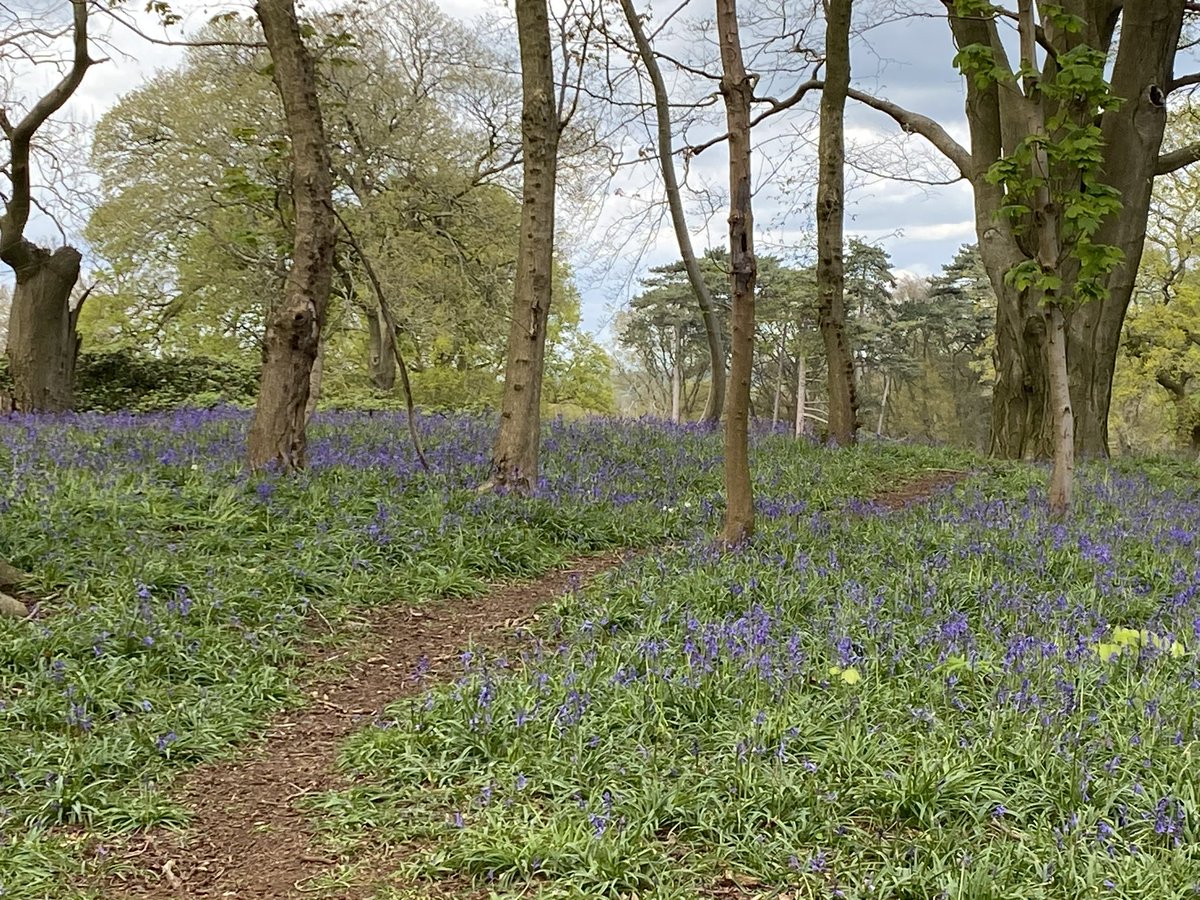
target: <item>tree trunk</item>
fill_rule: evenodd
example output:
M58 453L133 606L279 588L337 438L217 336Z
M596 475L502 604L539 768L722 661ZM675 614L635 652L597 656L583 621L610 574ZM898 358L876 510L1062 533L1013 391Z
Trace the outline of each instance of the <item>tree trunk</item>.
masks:
M317 353L312 366L309 379L309 393L305 410L305 424L309 423L316 411L320 400L322 385L326 346L323 335L319 342Z
M316 358L330 294L335 243L331 165L316 88L313 63L301 36L293 0L259 0L255 7L271 56L276 84L282 101L292 149L293 180L292 188L295 217L292 264L286 281L284 300L271 314L265 336L265 353L258 400L248 442L248 462L252 469L276 463L286 472L304 467L306 447L306 415L312 367Z
M1109 52L1119 13L1120 42L1112 70L1112 94L1125 100L1100 116L1105 160L1102 179L1121 195L1122 208L1103 222L1093 241L1121 248L1125 261L1108 277L1106 298L1087 304L1072 314L1065 339L1073 408L1076 418L1075 447L1084 456L1108 455L1108 420L1113 377L1124 319L1144 246L1147 217L1154 176L1184 163L1159 154L1167 116L1163 93L1169 89L1184 10L1184 0L1116 4L1074 0L1064 7L1086 23L1086 43ZM1052 400L1046 353L1034 337L1046 331L1042 311L1002 281L1005 273L1023 257L1016 238L1000 212L1004 194L986 180L987 169L1025 136L1022 110L1011 91L967 77L967 115L971 136L971 165L959 169L972 181L976 203L976 231L998 302L996 357L997 382L993 397L992 453L1009 458L1048 458L1053 455L1058 407ZM985 45L994 48L1000 66L1008 66L994 19L951 16L950 22L957 46ZM1073 273L1064 271L1063 297L1071 294Z
M1075 461L1074 420L1068 375L1066 330L1062 310L1056 303L1046 308L1046 354L1049 373L1051 400L1055 412L1054 421L1055 433L1053 465L1049 489L1049 509L1052 519L1059 520L1066 518L1070 509Z
M805 422L807 415L807 406L806 361L803 353L798 353L797 364L797 393L795 423L795 437L801 437L805 432Z
M677 424L680 420L681 394L682 390L681 351L681 327L678 323L673 326L672 339L671 399L671 421Z
M729 174L731 207L729 219L732 320L730 382L726 396L724 433L726 512L722 538L726 544L737 544L750 537L754 528L754 506L749 464L749 414L754 342L754 309L757 266L754 250L751 179L750 115L754 83L745 72L737 18L736 0L716 0L717 29L723 70L720 89L725 101L729 139Z
M81 254L72 247L63 247L52 253L23 241L26 264L15 270L16 282L11 304L8 344L8 354L14 386L13 399L15 409L22 412L71 410L73 404L74 371L80 343L76 328L78 310L71 310L70 297L80 272Z
M81 254L68 246L51 252L36 246L24 237L33 203L31 192L31 148L35 135L49 117L58 112L79 87L91 63L88 45L89 3L84 0L71 0L71 63L58 82L43 94L15 124L0 109L0 127L8 144L9 158L0 162L10 183L0 220L0 259L13 270L16 283L11 306L8 348L14 385L14 406L20 411L63 410L72 406L74 367L79 344L76 332L77 310L70 309L70 295L79 275Z
M852 0L825 0L826 18L826 76L820 106L819 175L816 218L818 250L816 274L818 288L819 322L827 359L829 404L828 438L840 445L854 444L858 425L858 406L853 358L845 328L843 222L844 210L844 106L850 78L849 37Z
M371 309L366 312L369 342L369 376L372 384L377 390L390 391L394 389L396 377L396 363L393 348L396 337L381 321L380 311Z
M785 327L777 349L777 375L774 395L772 417L771 421L773 426L778 422L786 373L785 371L786 355L785 345L786 337L786 329Z
M691 287L701 311L709 351L711 376L709 393L701 420L714 422L719 419L724 405L726 388L725 351L718 311L705 281L692 244L674 165L669 96L655 55L631 0L620 0L622 9L635 41L640 58L652 83L655 102L658 152L666 196L681 257Z
M877 423L876 434L877 438L882 435L891 383L891 375L885 375L884 386L882 394L880 411Z
M501 486L528 492L537 487L540 440L540 405L553 267L555 195L560 126L556 107L547 0L515 0L523 87L522 137L523 151L523 198L513 308L499 426L493 449L490 481L484 488Z

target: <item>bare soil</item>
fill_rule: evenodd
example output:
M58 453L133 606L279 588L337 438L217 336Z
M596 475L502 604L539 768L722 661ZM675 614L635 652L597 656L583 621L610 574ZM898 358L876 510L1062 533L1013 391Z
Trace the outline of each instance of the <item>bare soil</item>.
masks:
M133 839L115 851L114 875L99 887L104 897L153 898L252 898L266 900L311 896L304 883L340 861L321 853L307 814L298 803L305 796L348 786L334 765L339 744L353 731L375 720L390 702L423 689L432 680L456 670L461 649L472 643L497 648L517 641L520 627L529 623L538 608L621 561L621 555L584 557L536 580L500 585L481 597L415 606L395 606L372 612L365 635L355 646L313 650L308 663L318 672L304 687L309 703L271 723L261 744L239 759L200 766L188 773L180 784L179 799L193 811L190 827L184 833L158 829ZM345 661L345 669L330 676L329 666ZM337 896L359 896L355 890Z

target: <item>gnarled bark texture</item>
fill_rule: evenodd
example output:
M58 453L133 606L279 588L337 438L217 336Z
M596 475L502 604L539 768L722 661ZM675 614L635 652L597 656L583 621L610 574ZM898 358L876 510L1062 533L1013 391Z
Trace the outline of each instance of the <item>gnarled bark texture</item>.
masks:
M513 308L499 426L493 449L489 486L531 491L537 486L540 439L540 406L547 326L551 297L555 221L554 216L558 147L560 131L552 63L547 0L515 0L523 86L522 138L523 150L523 196Z
M731 545L744 541L754 532L755 516L749 461L748 431L754 343L755 291L757 268L753 239L750 122L753 82L745 72L737 17L736 0L716 0L717 28L723 71L720 87L726 106L729 144L730 215L729 220L731 297L731 366L725 406L724 463L726 510L722 540Z
M9 251L3 257L14 269L16 283L11 305L7 351L14 385L13 406L22 412L67 410L73 407L74 370L80 343L76 328L79 307L72 309L70 303L71 294L80 274L81 254L70 246L51 252L24 241L18 252Z
M292 266L288 274L283 302L273 311L267 325L259 395L248 442L248 463L252 469L276 463L286 472L305 466L307 409L312 371L317 356L331 289L335 235L330 159L317 95L313 62L303 42L292 0L259 0L255 8L262 26L274 67L274 79L282 100L292 150L295 223Z
M92 61L88 53L88 8L86 0L72 0L72 65L65 75L14 125L0 108L0 127L9 141L10 157L5 167L12 187L0 220L0 259L12 268L16 281L11 307L8 340L8 352L14 384L13 405L22 412L66 410L72 407L74 368L79 346L76 330L77 309L71 310L70 296L80 273L81 254L67 246L50 252L25 239L24 233L31 210L30 154L33 137L48 118L60 109L79 86Z
M843 233L844 229L844 107L850 80L849 36L852 0L825 0L826 22L826 77L820 106L819 172L816 216L818 252L816 271L819 325L826 353L829 402L828 439L840 445L854 444L859 425L854 363L845 325Z
M1108 420L1113 376L1124 318L1143 249L1153 179L1157 171L1166 115L1161 96L1169 87L1185 4L1180 0L1146 3L1125 3L1112 0L1068 0L1063 6L1087 22L1083 40L1091 46L1109 51L1119 19L1120 40L1111 82L1113 93L1126 102L1101 116L1105 155L1104 180L1121 193L1123 209L1105 222L1093 240L1121 248L1126 260L1108 278L1108 297L1075 310L1067 327L1065 351L1075 422L1074 445L1078 454L1095 457L1108 454ZM982 256L999 303L996 339L997 380L993 402L992 453L1009 458L1053 458L1060 408L1053 401L1046 354L1042 350L1046 326L1039 306L1005 282L1006 271L1027 255L1019 236L999 215L1001 192L983 179L988 167L1023 137L1021 108L1009 91L994 86L982 87L968 78L968 119L972 140L972 181L976 197L976 222ZM951 27L959 46L977 42L991 47L999 60L1004 58L996 23L952 16ZM1071 293L1074 272L1065 271L1064 295Z

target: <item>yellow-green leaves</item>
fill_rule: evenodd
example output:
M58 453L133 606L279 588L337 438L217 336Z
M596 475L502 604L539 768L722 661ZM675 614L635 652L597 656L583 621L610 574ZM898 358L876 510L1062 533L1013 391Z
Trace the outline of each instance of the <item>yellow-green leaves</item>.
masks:
M862 681L862 676L856 668L852 667L845 667L834 666L829 668L829 674L834 677L840 678L843 682L849 685L854 685Z
M1103 662L1115 661L1127 651L1134 653L1142 647L1151 647L1163 652L1169 653L1172 658L1182 657L1187 652L1180 642L1171 640L1163 636L1152 633L1145 629L1141 630L1120 626L1114 628L1109 641L1099 642L1091 647Z

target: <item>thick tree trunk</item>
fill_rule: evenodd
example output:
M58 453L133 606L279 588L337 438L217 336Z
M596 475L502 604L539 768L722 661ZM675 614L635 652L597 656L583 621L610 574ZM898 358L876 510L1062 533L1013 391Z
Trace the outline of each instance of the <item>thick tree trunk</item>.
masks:
M807 416L807 393L806 360L804 355L800 352L797 359L797 383L795 420L794 424L796 437L801 437L806 431L805 421Z
M367 317L369 344L369 376L372 384L377 390L390 391L394 389L396 378L396 367L395 354L393 349L396 338L395 334L383 324L379 310L367 310Z
M72 247L64 247L51 252L22 241L23 266L15 267L16 283L12 299L9 325L8 354L14 386L13 399L15 409L22 412L71 410L73 404L74 370L79 348L76 326L78 310L71 310L70 297L80 272L81 254Z
M49 117L57 113L78 88L92 63L88 48L89 3L84 0L71 0L71 65L56 84L40 97L16 124L0 109L0 127L8 143L9 159L0 161L10 183L0 220L0 259L13 270L16 283L11 307L8 346L14 387L14 406L21 411L62 410L72 406L74 366L78 350L75 310L70 309L70 294L78 278L81 256L74 248L64 247L52 252L37 247L24 237L33 203L31 193L31 148L35 135Z
M547 323L550 309L555 225L554 214L560 124L556 107L547 0L515 0L523 87L522 139L523 149L523 200L511 324L500 422L493 449L490 482L483 487L504 487L531 492L537 485L540 442L540 409Z
M750 115L754 83L745 72L737 18L736 0L716 0L717 28L723 71L720 87L726 106L729 141L729 175L731 208L729 218L732 311L730 380L726 397L724 430L726 513L722 538L728 545L737 544L750 537L754 529L754 506L749 464L749 414L754 342L755 292L757 269L753 240Z
M306 413L312 369L318 350L331 288L335 235L330 158L317 94L313 63L301 35L292 0L259 0L255 6L273 62L274 78L282 100L292 150L295 223L292 264L286 282L284 300L270 315L265 338L265 353L258 400L248 442L248 462L252 469L276 463L286 472L304 467L306 447Z
M1170 86L1184 10L1184 0L1163 0L1157 3L1113 3L1108 0L1071 0L1064 8L1087 24L1083 39L1092 46L1109 52L1118 20L1121 34L1111 77L1112 94L1125 101L1101 115L1105 160L1102 179L1119 193L1123 208L1105 220L1093 241L1121 248L1125 261L1109 276L1105 300L1089 303L1072 314L1065 341L1079 455L1107 456L1112 382L1124 318L1142 253L1153 178L1164 170L1159 155L1167 116L1163 97ZM1030 339L1045 330L1042 313L1003 282L1003 275L1023 257L1016 238L1000 211L1004 195L984 178L989 166L1025 137L1023 114L1013 92L967 77L967 114L971 135L971 161L962 173L971 180L975 193L977 235L999 303L996 347L997 381L993 402L992 453L1009 458L1048 458L1053 454L1056 408L1051 399L1050 378L1042 345ZM995 22L981 17L950 18L957 46L991 45L1002 67L1008 65ZM1074 273L1064 272L1063 297L1072 293Z
M718 311L704 278L692 244L675 169L669 95L655 55L631 0L620 0L623 12L634 38L640 58L651 80L655 101L658 152L666 196L680 253L689 282L701 311L710 357L710 387L702 420L715 422L719 419L724 405L726 386L725 351Z
M858 427L858 405L853 358L845 328L843 232L844 224L844 108L850 78L849 37L852 0L826 0L826 77L820 105L819 175L816 215L818 251L816 274L818 290L819 324L827 357L829 405L828 437L839 445L854 444Z

